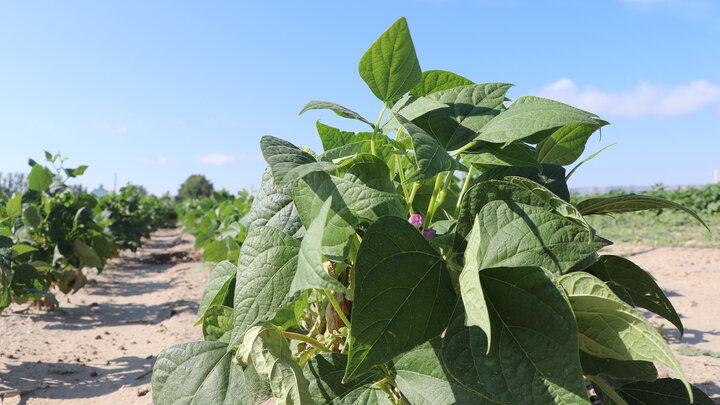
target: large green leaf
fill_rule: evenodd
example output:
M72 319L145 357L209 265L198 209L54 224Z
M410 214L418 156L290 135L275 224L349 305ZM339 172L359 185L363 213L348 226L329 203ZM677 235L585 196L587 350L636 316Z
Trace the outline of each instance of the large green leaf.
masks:
M216 305L211 307L205 312L202 325L203 335L206 341L216 341L229 343L234 325L234 312L233 308L222 305Z
M75 239L73 242L74 251L83 261L84 266L89 267L94 267L100 270L103 268L104 264L100 258L95 250L80 239Z
M622 385L617 391L620 396L627 401L628 405L688 405L692 403L699 405L712 405L716 403L706 395L703 391L696 387L692 387L693 396L695 401L691 402L682 381L670 378L663 378L652 382L633 382Z
M401 126L394 114L400 115L410 121L411 121L431 111L449 107L446 104L436 101L432 98L409 95L395 102L391 110L392 113L387 115L386 121L382 126L382 132L386 133L397 130Z
M43 166L39 165L34 165L32 168L30 173L27 178L28 182L28 188L34 191L41 192L47 188L51 184L53 180L53 176L49 169Z
M444 260L414 226L404 219L395 217L383 217L371 225L366 231L357 254L354 283L354 299L351 318L352 327L349 339L349 357L346 373L346 378L361 374L375 365L383 363L441 333L453 308L456 298Z
M390 404L388 397L381 389L373 384L377 379L377 375L373 373L368 373L352 379L342 382L347 362L347 355L334 353L322 353L310 359L304 369L305 376L309 381L309 392L317 404L348 405L362 404L373 405Z
M541 164L542 170L540 171L535 167L499 166L493 168L482 173L477 182L482 182L488 180L501 180L509 176L523 177L534 181L542 185L562 199L568 202L570 201L570 194L565 177L565 170L562 166L551 164Z
M525 140L530 143L538 143L548 136L555 130L568 125L577 124L584 124L598 128L602 125L595 115L559 102L542 98L530 96L526 96L518 99L505 111L498 115L485 125L475 139L495 143L508 143L519 140ZM527 139L536 134L540 134L532 139Z
M682 321L671 303L662 290L655 281L652 275L629 260L618 256L610 255L602 255L597 262L604 267L604 271L600 272L594 272L592 267L587 270L603 281L611 281L623 287L629 294L635 306L639 306L655 313L663 317L676 326L682 335L683 331Z
M511 177L506 180L490 180L475 185L466 192L462 202L456 232L456 246L460 247L478 215L482 226L480 232L480 246L481 268L535 264L556 272L564 273L574 269L583 269L595 261L596 250L611 243L595 236L590 244L590 228L582 222L582 217L572 205L563 201L547 189L538 184L523 178Z
M402 355L394 361L395 380L403 396L408 399L409 403L415 405L451 405L462 404L493 405L501 403L493 399L482 390L478 390L459 381L447 372L443 367L441 348L441 339L436 338Z
M422 74L405 18L403 17L398 20L375 41L362 57L359 64L359 74L376 97L385 102L389 102L399 99L419 82Z
M286 340L279 329L274 326L261 331L254 340L251 351L252 363L258 375L268 381L277 404L293 405L298 404L313 404L308 389L309 383L303 374L302 370L296 362Z
M656 368L652 362L646 361L618 360L593 356L580 350L580 359L584 375L601 376L607 376L615 379L630 380L653 381L657 379L658 373Z
M479 327L465 327L465 317L460 304L443 340L443 359L448 372L465 386L498 403L509 404L533 403L538 404L567 404L588 403L586 390L583 383L578 352L578 336L574 316L563 294L547 272L537 267L484 269L479 273L490 311L492 327L492 344L488 350L488 337Z
M239 257L234 299L235 323L231 341L231 346L238 344L247 330L254 325L274 318L277 311L294 301L292 296L287 296L297 268L297 258L300 246L300 241L274 228L265 226L256 226L251 230L242 246Z
M152 381L153 402L157 404L234 404L247 402L245 382L242 368L232 363L233 354L227 352L227 344L220 342L191 342L174 345L163 350L158 357L153 368Z
M301 237L304 233L304 228L292 199L292 183L281 187L275 187L272 175L270 168L266 168L263 174L261 187L253 201L250 212L242 219L242 223L247 227L248 232L255 226L263 225L276 228L295 237Z
M312 173L294 184L293 197L303 223L308 227L317 216L324 202L332 198L327 225L323 233L323 254L332 260L341 261L346 257L359 218L373 221L384 215L403 216L404 211L399 201L401 196L397 194L390 178L387 166L380 160L373 158L368 161L364 160L357 164L350 166L342 178L322 173Z
M10 238L0 234L0 311L10 305L10 285L13 275L10 269L12 263L13 245L13 240Z
M337 167L330 162L319 162L310 154L302 150L291 143L281 139L266 135L261 138L260 143L261 150L264 157L270 167L275 184L279 186L283 186L303 177L309 173L326 171L334 169Z
M464 257L464 266L459 278L460 290L465 310L467 326L476 326L480 328L488 338L491 338L491 328L490 317L483 289L480 280L479 272L481 268L481 231L482 223L476 218L473 226L468 236L468 245ZM488 340L488 351L492 343Z
M349 144L364 141L369 141L372 137L372 132L362 132L356 133L352 132L342 131L336 128L323 124L319 121L316 122L316 127L325 151L345 146Z
M413 148L415 153L415 161L417 168L416 172L410 176L405 181L406 184L433 177L439 173L447 171L460 170L468 170L445 151L436 140L411 122L399 115L394 116L406 130L412 139Z
M542 163L550 163L560 165L568 165L576 161L582 154L585 148L585 144L590 136L601 127L610 123L602 120L597 120L600 125L581 123L568 125L560 128L554 132L548 137L537 144L536 152L537 160Z
M515 142L507 145L495 144L483 142L479 142L476 146L463 152L461 156L464 162L479 165L521 166L529 166L541 169L540 165L534 156L533 150L525 144Z
M412 121L439 142L447 151L457 149L473 140L482 129L487 124L504 109L503 103L506 99L505 95L512 85L505 83L484 83L457 87L433 93L425 98L448 105L446 108L437 109L416 119L400 114Z
M692 210L674 202L658 197L653 196L629 194L620 196L609 197L591 198L580 202L576 205L583 215L589 215L632 212L651 209L656 209L669 208L682 210L690 215L704 226L710 231L710 229L704 221Z
M359 114L345 107L332 102L317 100L312 100L308 102L298 114L298 116L309 110L322 109L326 109L330 110L334 112L339 116L350 119L355 119L363 122L369 125L374 128L374 125Z
M431 70L422 72L421 80L410 92L411 95L422 96L426 96L432 93L453 88L456 87L474 84L471 80L451 72L440 70Z
M244 375L246 382L248 402L248 405L264 405L269 399L273 398L272 390L268 382L258 375L253 364L250 364L244 367Z
M325 230L332 200L332 197L324 202L317 215L308 228L307 232L302 240L298 257L298 267L289 290L291 294L309 289L318 289L329 290L346 293L349 293L348 289L327 273L323 267L322 250L323 235Z
M667 344L657 330L643 315L616 296L608 286L599 279L585 272L577 272L560 277L558 280L567 293L578 325L580 348L584 351L597 357L627 360L655 361L668 365L684 382L689 393L690 386L681 367Z

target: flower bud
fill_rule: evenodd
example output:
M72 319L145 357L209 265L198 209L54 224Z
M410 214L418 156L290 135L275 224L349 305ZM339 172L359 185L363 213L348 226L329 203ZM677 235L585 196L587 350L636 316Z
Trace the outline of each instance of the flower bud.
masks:
M414 226L417 228L421 228L422 226L422 216L419 214L412 214L409 219L409 222Z
M436 232L432 229L423 229L422 232L423 236L428 239L431 239L435 237L436 236Z

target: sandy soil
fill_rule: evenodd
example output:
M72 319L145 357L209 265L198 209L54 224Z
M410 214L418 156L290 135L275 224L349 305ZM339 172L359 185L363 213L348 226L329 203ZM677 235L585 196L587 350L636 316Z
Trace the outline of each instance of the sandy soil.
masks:
M200 327L193 328L197 307L207 280L207 271L196 272L202 256L192 249L193 238L176 230L159 230L137 253L126 252L119 258L113 259L101 274L88 273L88 278L96 280L75 294L67 296L59 292L60 308L52 312L29 308L28 304L11 306L0 315L0 400L1 404L151 404L150 375L156 356L167 346L184 341L203 340ZM148 264L144 262L162 262L171 259L169 264Z
M27 305L14 305L0 315L0 404L151 404L150 371L158 353L171 344L202 339L201 329L192 327L208 271L198 271L199 252L192 250L192 237L168 229L157 232L137 253L126 253L112 261L102 274L89 276L96 281L74 295L58 295L62 307L54 312L32 309ZM720 249L649 247L621 243L609 248L605 252L626 256L654 275L681 315L686 331L682 339L667 321L656 317L651 320L662 328L690 380L710 395L720 405L720 358L698 353L698 348L720 356L720 293ZM147 263L168 260L167 252L174 263L164 264ZM667 369L661 369L661 376L672 375ZM696 351L694 355L683 355L688 349Z

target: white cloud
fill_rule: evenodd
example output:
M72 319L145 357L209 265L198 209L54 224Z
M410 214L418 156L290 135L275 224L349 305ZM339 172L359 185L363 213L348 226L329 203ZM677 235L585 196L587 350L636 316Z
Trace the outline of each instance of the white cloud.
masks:
M545 86L535 94L539 96L557 100L592 112L601 115L635 117L649 116L660 117L679 116L689 114L710 105L720 105L720 87L705 80L693 81L687 84L667 85L661 85L645 82L639 84L631 90L618 92L610 91L604 91L592 86L586 86L581 89L571 80L567 78L563 78L558 81Z
M136 163L143 164L148 165L146 164L151 164L161 166L167 164L167 158L163 157L149 158L143 157L139 157L135 159Z
M202 163L215 166L224 166L232 164L235 162L235 159L231 156L221 153L209 153L200 157L199 160Z

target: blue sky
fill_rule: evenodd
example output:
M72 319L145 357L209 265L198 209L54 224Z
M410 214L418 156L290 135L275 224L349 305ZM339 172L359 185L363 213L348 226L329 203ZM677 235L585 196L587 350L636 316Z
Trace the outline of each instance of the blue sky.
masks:
M257 141L266 133L321 151L315 128L315 120L347 130L363 129L354 123L319 110L298 116L297 112L311 99L335 101L374 120L382 108L356 72L359 59L375 39L400 16L406 16L422 69L447 69L478 82L512 82L511 99L530 94L553 98L591 111L614 124L589 140L586 155L614 142L618 143L581 168L571 179L571 186L698 184L713 182L713 171L720 163L720 5L712 1L649 0L537 1L442 0L338 2L241 2L123 1L26 1L0 2L0 172L28 171L27 158L43 159L43 149L69 157L67 166L90 165L80 182L92 189L100 184L111 189L115 172L120 186L128 182L145 185L152 193L175 192L189 174L205 174L219 189L257 188L264 165Z

